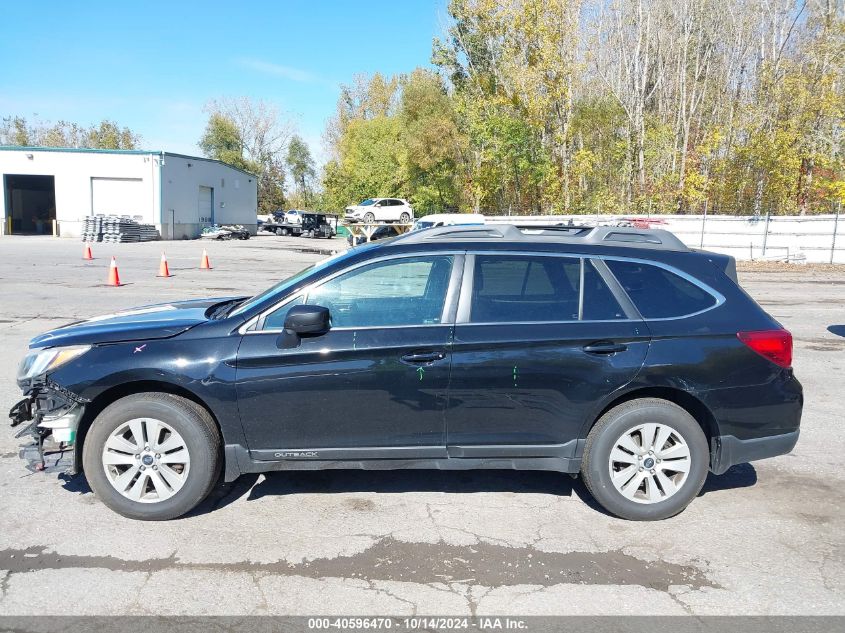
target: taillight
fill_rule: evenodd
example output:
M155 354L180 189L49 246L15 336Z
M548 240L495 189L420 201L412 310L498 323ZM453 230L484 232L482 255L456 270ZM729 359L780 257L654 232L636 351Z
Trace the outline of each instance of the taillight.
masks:
M783 329L773 330L742 332L737 332L737 338L754 351L782 367L790 367L792 363L792 350L793 344L791 332Z

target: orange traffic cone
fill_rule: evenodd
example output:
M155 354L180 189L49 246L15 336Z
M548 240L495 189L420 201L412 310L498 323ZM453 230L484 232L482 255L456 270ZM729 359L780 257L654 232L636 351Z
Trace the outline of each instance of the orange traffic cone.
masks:
M85 246L83 254L83 260L93 260L93 257L91 248L90 244L86 243Z
M157 276L160 277L170 277L170 275L167 261L166 256L164 252L162 252L159 272Z
M115 257L113 255L111 262L109 271L108 284L110 286L119 286L121 285L119 277L118 270Z
M200 269L209 269L209 271L212 267L209 260L206 250L204 248L203 252L200 265Z

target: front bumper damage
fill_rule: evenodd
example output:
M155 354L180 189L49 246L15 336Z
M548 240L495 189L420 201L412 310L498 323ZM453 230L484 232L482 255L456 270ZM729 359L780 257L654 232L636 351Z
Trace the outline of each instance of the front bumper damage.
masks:
M88 400L84 399L47 378L32 382L24 393L25 397L11 408L9 415L12 427L26 425L16 433L15 437L20 438L28 437L31 442L21 446L20 456L26 463L26 468L34 472L49 471L77 474L78 469L75 449L78 429Z

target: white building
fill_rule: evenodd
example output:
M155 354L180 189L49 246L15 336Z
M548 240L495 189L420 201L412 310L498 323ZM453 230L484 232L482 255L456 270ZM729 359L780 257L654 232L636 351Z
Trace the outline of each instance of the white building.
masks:
M52 148L0 147L0 198L2 202L2 232L6 234L54 234L65 237L80 237L85 216L101 214L130 215L143 224L155 224L163 239L197 238L204 226L212 224L242 224L254 233L257 227L257 176L214 160L164 152Z

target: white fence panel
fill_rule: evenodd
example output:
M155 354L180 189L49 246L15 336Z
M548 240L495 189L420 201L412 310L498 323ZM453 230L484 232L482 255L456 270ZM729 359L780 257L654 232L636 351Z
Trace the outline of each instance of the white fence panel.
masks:
M662 220L667 224L654 226L674 232L690 248L700 248L734 256L739 260L762 259L772 259L802 261L818 263L845 263L845 217L831 214L808 216L773 216L767 217L712 215L668 215L652 216L652 220ZM579 225L614 224L624 218L642 218L646 216L601 214L597 215L512 216L487 216L487 222L510 222L526 224L549 224L566 223L570 220Z

